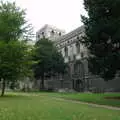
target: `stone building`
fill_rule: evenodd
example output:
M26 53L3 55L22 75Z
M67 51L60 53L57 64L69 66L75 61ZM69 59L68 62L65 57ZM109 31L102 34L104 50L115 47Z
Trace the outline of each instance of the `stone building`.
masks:
M42 27L44 28L42 28L38 31L36 33L36 40L38 40L44 37L47 38L49 38L49 40L53 41L53 42L57 40L57 38L58 38L66 33L65 32L65 31L57 28L54 26L46 24L46 25Z
M55 43L55 44L58 49L62 54L65 60L65 62L69 64L69 76L65 76L64 81L65 83L68 79L69 80L68 83L71 83L71 88L76 90L78 91L82 91L88 88L86 88L86 87L88 83L87 84L88 70L88 64L87 62L88 52L84 45L80 43L80 38L81 40L84 34L84 26L82 26L72 31L71 32L60 37L59 37Z
M66 64L67 62L69 66L68 71L68 73L62 77L63 76L59 77L57 75L55 79L55 77L47 80L46 78L46 87L49 88L59 88L57 89L64 88L73 89L77 91L87 91L93 88L104 89L106 89L106 91L120 91L120 85L119 87L120 82L119 78L117 78L114 80L106 82L102 79L97 76L95 76L90 74L88 68L88 63L87 59L89 54L88 51L85 47L80 41L84 35L84 26L79 27L76 29L66 34L65 35L65 31L49 25L46 25L36 33L36 40L37 40L43 37L43 36L54 42L55 46L57 47L59 52L61 52L64 58Z

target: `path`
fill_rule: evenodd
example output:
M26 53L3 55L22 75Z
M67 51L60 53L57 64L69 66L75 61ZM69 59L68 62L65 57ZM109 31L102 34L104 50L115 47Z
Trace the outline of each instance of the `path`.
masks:
M101 105L90 103L84 102L73 100L63 98L53 97L52 96L53 99L61 101L65 101L75 103L87 105L93 107L103 108L111 110L120 110L120 108L118 107L114 107L105 105Z
M120 112L120 108L119 107L115 107L106 105L102 105L91 103L78 101L76 100L67 99L58 97L50 96L49 97L50 97L55 100L63 101L75 103L80 104L87 105L93 107L103 108L111 110L119 110ZM39 95L44 97L48 97L47 95L33 94L32 95L33 96L39 96ZM24 94L22 95L30 96L32 96L30 95L32 94Z

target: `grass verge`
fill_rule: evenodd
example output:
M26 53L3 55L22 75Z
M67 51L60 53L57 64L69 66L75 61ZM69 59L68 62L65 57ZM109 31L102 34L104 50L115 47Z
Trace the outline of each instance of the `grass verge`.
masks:
M98 108L87 106L89 105L85 105L74 103L69 102L71 101L64 101L54 100L52 96L49 94L54 94L52 93L39 93L41 94L35 93L24 94L22 93L14 93L16 94L11 94L2 98L0 98L0 120L120 120L120 111L110 110L102 108ZM42 95L44 94L45 96Z

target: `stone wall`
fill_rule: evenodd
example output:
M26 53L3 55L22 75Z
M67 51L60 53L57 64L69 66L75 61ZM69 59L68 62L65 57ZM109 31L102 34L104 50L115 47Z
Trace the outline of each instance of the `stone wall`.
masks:
M99 77L96 78L96 77L89 80L90 86L89 84L90 88L94 88L105 89L106 92L120 92L120 78L116 78L112 80L106 81L105 81L101 78L97 78Z

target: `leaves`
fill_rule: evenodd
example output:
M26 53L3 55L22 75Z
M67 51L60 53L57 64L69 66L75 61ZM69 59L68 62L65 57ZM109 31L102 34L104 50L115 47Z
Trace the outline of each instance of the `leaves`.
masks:
M17 6L16 5L13 1L13 3L7 2L0 2L0 27L1 25L0 30L0 40L3 40L8 42L9 41L13 40L17 40L21 38L21 37L24 38L23 36L28 36L28 34L31 34L29 32L31 28L25 19L25 14L26 16L25 10L24 10Z
M35 46L35 53L33 57L34 60L38 62L34 67L35 76L38 78L42 76L45 72L46 75L49 74L53 75L57 73L64 73L65 69L65 66L64 59L60 53L59 53L55 47L52 42L47 39L44 38L38 41L37 42Z
M33 63L30 60L29 56L29 52L28 47L23 41L19 42L21 41L12 41L7 43L2 41L1 43L0 41L0 72L1 70L0 75L0 77L5 79L7 80L16 79L20 76L22 75L26 75L30 69L30 67L29 66Z
M120 31L120 13L116 11L120 11L120 1L118 0L84 0L84 2L85 8L88 13L88 17L82 16L83 22L85 26L85 33L86 35L83 42L88 49L92 57L89 58L90 67L90 71L94 74L100 75L100 76L106 80L114 78L117 72L120 68L119 59L120 61L120 35L119 37Z

